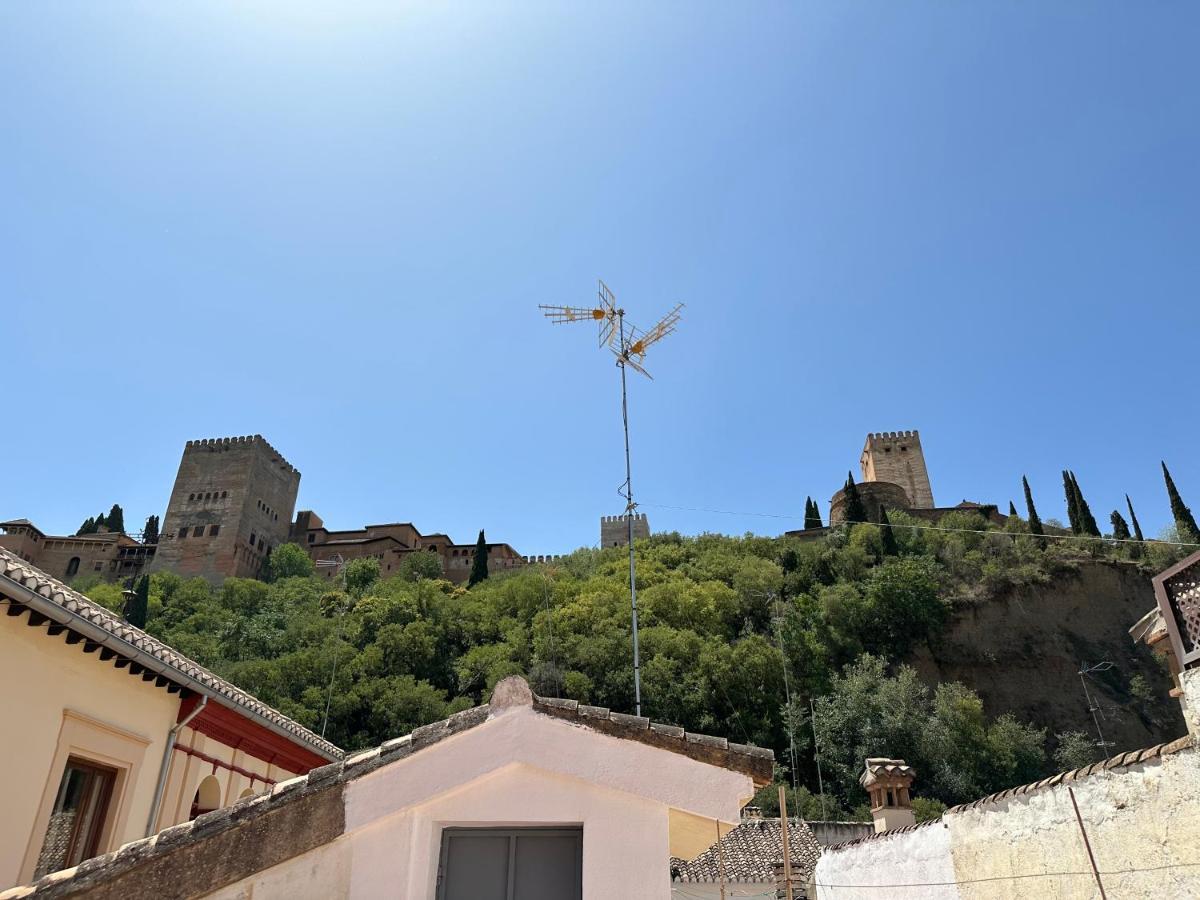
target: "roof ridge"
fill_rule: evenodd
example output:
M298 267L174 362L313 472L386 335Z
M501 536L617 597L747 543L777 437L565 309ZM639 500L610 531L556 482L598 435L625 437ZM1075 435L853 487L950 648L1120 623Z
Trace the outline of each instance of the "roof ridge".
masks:
M488 721L493 711L492 702L452 714L448 718L418 727L410 733L344 757L289 780L278 782L270 790L202 815L83 863L73 869L46 875L31 887L0 893L0 900L59 892L67 884L90 879L111 866L121 872L192 842L202 840L246 819L264 815L286 804L360 777ZM771 779L774 753L767 749L728 743L727 739L689 733L677 726L659 725L646 719L563 700L537 697L518 675L502 681L492 695L499 708L519 704L539 714L572 721L576 724L615 737L630 739L755 777L754 772ZM510 680L520 682L530 701L510 697L500 700L501 685ZM638 734L621 734L624 729L635 729Z
M272 722L310 747L319 749L324 756L343 757L344 751L239 687L217 675L150 634L125 621L111 611L7 550L0 547L0 577L14 582L74 615L78 616L211 689L238 708L248 710Z

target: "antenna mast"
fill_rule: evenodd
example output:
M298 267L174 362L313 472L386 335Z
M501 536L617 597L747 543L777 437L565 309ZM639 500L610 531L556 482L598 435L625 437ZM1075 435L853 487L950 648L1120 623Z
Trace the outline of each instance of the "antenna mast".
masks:
M635 704L636 715L641 716L640 656L638 637L638 612L636 586L636 561L634 549L634 529L637 503L633 499L628 413L626 368L630 367L648 378L652 378L642 365L649 347L674 331L680 319L683 304L678 304L646 333L625 322L625 310L617 306L615 296L600 279L598 292L599 306L592 308L538 305L554 325L591 320L599 324L599 345L608 347L615 356L621 379L621 399L624 439L626 479L617 492L626 500L625 512L629 557Z

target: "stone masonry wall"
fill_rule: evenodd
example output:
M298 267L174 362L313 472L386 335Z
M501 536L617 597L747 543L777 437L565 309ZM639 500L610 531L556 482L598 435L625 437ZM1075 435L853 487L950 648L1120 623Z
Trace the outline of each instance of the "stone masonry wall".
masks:
M901 486L906 492L913 508L934 508L934 502L929 477L918 430L910 431L875 433L868 434L860 462L864 482L891 482Z
M186 445L165 516L153 570L173 571L186 577L201 576L215 582L230 576L247 577L257 575L269 550L287 540L301 474L259 435L245 437L190 441Z
M601 547L628 546L628 525L626 516L602 516L601 521ZM650 531L647 517L644 513L634 515L634 540L650 537Z

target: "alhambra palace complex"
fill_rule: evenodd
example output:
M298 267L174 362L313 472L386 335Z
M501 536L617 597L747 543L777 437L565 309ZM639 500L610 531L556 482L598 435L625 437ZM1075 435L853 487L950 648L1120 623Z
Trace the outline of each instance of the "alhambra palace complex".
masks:
M436 553L446 577L457 584L468 580L476 545L456 543L443 533L423 534L411 523L397 522L349 530L330 530L314 510L294 511L301 473L260 435L190 441L185 446L158 543L147 545L122 532L67 536L47 535L26 518L1 522L0 546L54 576L66 579L94 573L108 580L124 579L144 572L167 571L217 582L227 577L258 577L270 550L288 541L305 548L314 561L375 557L385 578L408 553ZM870 519L878 518L880 508L903 509L924 518L935 519L951 508L936 508L918 431L869 433L860 460L863 481L857 486ZM489 572L499 572L555 558L544 556L523 556L507 543L487 544ZM625 545L628 522L620 515L601 517L600 547ZM844 522L845 493L838 491L830 501L829 525ZM634 537L649 537L650 529L645 514L635 515ZM997 518L996 508L965 502L954 509L973 508ZM818 535L826 529L787 532L801 538ZM336 565L317 569L331 579L339 575Z

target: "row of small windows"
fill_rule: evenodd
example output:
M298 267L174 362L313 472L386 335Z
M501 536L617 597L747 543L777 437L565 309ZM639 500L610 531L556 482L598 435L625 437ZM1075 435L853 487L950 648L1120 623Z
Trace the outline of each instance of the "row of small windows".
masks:
M216 537L219 533L220 527L217 523L208 526L200 525L191 528L191 537L198 538L205 536L205 530L207 526L209 537ZM180 540L189 537L189 528L185 526L180 528L177 535Z
M258 499L257 504L259 511L263 512L274 521L278 521L278 514L268 506L260 499Z
M257 540L257 551L263 551L265 546L264 541L260 538L256 538L256 534L252 532L250 535L248 543L253 549L256 545Z
M213 491L209 492L189 493L189 501L194 501L198 500L205 501L213 499L226 499L228 491L221 491L219 492Z

